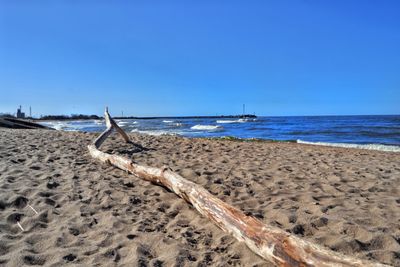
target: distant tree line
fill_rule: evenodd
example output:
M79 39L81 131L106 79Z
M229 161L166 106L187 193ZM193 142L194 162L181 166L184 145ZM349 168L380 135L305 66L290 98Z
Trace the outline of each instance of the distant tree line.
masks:
M93 119L98 120L96 119L101 119L103 118L96 115L90 115L76 114L72 114L70 115L45 115L40 117L39 120L84 120ZM15 114L4 113L0 113L0 118L16 118ZM26 117L26 119L36 119L34 118Z
M43 120L79 120L96 119L101 119L103 118L96 115L92 115L74 114L69 115L71 116L65 115L49 115L41 116L40 119Z
M11 114L7 113L0 113L0 118L15 118L15 116Z

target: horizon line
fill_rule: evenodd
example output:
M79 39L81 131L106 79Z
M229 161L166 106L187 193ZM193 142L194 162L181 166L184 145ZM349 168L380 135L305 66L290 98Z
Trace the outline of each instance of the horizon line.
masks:
M354 116L400 116L400 112L399 114L329 114L307 115L258 115L254 114L245 114L213 115L165 115L143 116L136 116L132 115L124 116L118 116L114 115L113 117L118 119L131 118L143 119L154 118L154 119L161 118L181 118L212 117L239 117L243 116L270 117L328 117L339 116L343 117ZM70 114L48 114L37 116L31 116L33 117L26 116L25 118L39 119L46 116L63 116L67 117L76 116L95 116L103 118L103 113L102 115L92 114L72 113ZM0 112L0 115L10 115L16 117L16 113Z

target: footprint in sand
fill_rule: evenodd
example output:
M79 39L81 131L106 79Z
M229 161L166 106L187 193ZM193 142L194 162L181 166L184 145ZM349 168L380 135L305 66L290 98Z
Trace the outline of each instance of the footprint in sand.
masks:
M29 200L25 197L21 196L19 196L12 202L14 207L20 209L24 208L26 207Z
M75 260L77 256L73 254L70 253L70 254L64 256L63 259L68 262L71 262Z
M36 255L27 255L23 257L23 259L24 263L28 265L44 265L46 261L47 260L43 257Z

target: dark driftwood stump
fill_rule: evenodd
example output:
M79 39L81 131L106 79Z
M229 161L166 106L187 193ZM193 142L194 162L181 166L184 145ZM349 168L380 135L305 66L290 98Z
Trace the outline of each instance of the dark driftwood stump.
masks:
M88 146L89 151L92 157L106 163L109 163L138 177L165 187L169 189L182 198L191 204L203 215L211 220L223 230L230 233L238 240L244 242L255 253L278 266L385 266L385 265L371 262L340 254L318 245L299 238L278 228L266 225L255 218L250 216L246 216L243 212L215 197L202 187L188 180L173 172L167 167L163 169L139 165L124 157L105 153L99 150L101 145L114 129L119 132L126 142L130 142L129 138L126 134L115 122L110 116L106 108L105 117L107 128L93 143Z

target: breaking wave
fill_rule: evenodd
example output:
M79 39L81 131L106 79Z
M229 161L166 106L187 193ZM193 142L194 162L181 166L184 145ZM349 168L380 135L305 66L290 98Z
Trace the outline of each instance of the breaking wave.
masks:
M52 122L51 121L49 122L41 122L42 125L58 130L71 131L77 131L80 130L76 127L72 126L67 122L60 122L56 121Z
M220 124L224 124L239 123L243 121L238 120L217 120L216 122Z
M224 128L222 126L214 125L196 125L191 127L192 130L200 130L211 131L220 130Z
M124 126L129 124L129 122L125 121L117 121L117 125L120 126Z
M256 119L252 119L246 118L245 119L241 118L242 119L232 120L217 120L216 122L220 124L225 124L238 123L251 122L256 121Z

